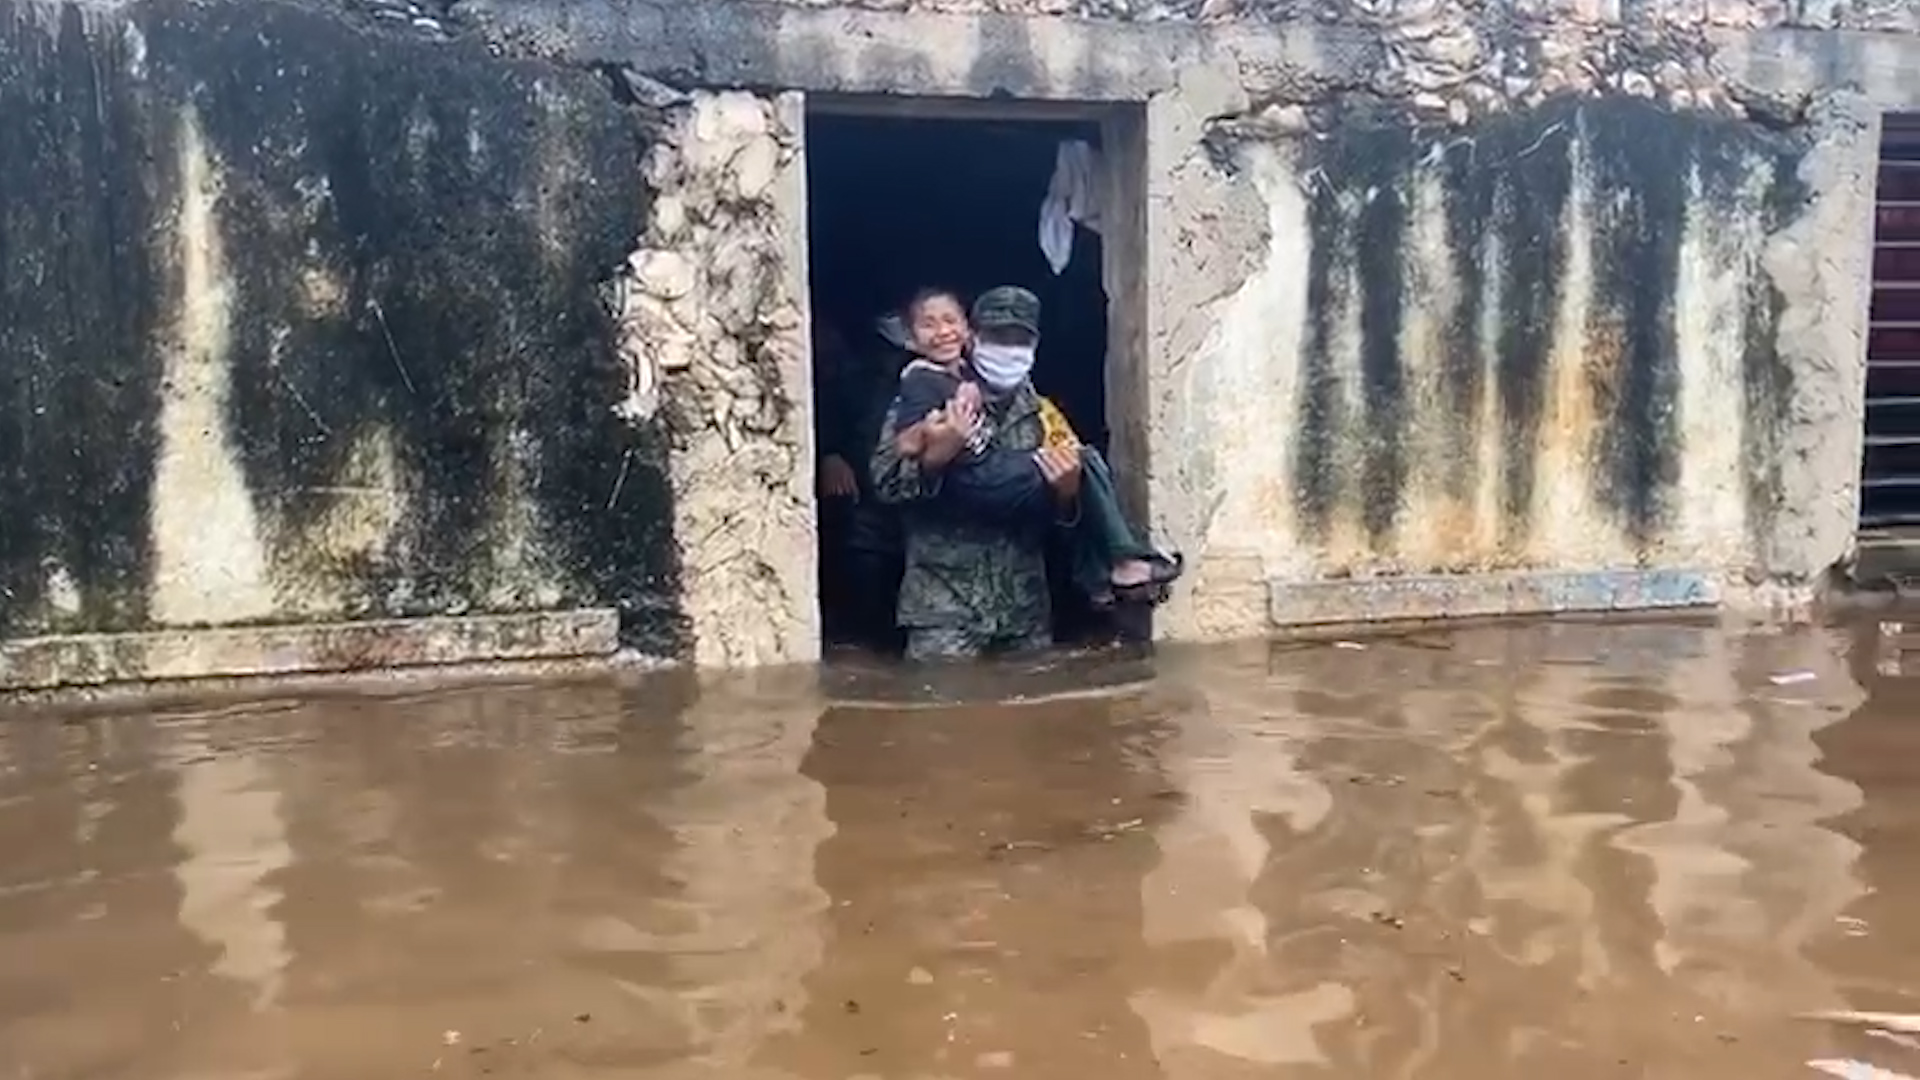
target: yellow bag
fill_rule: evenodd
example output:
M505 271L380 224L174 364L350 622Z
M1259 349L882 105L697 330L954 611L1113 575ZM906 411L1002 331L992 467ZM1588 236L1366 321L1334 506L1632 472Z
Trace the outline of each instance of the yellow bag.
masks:
M1043 428L1043 446L1047 448L1057 448L1079 446L1079 441L1063 412L1048 398L1042 397L1040 401L1039 413Z

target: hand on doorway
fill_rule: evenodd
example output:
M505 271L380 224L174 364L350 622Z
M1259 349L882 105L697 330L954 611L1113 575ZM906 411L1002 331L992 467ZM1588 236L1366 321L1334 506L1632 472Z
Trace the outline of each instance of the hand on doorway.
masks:
M1079 446L1060 446L1047 448L1037 452L1035 458L1046 482L1059 502L1069 502L1079 495L1082 475L1082 466Z
M851 465L839 455L828 455L821 460L819 472L819 482L821 494L826 497L858 498L858 482Z

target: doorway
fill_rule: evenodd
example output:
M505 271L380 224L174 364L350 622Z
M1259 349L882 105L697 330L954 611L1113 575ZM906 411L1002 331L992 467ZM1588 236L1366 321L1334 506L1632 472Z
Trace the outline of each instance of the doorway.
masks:
M881 315L900 312L915 290L931 286L953 289L969 300L992 286L1010 284L1032 290L1042 301L1042 342L1033 375L1037 389L1061 408L1083 441L1106 452L1109 445L1109 348L1108 255L1101 231L1076 224L1068 263L1056 274L1039 243L1039 220L1062 143L1078 140L1103 155L1111 125L1096 112L1063 110L1033 117L1012 103L991 111L911 108L923 104L896 98L890 102L829 102L810 109L806 137L810 293L814 326L816 446L856 446L876 435L895 381L886 361L899 355L875 329ZM869 561L848 560L844 547L866 527L843 498L820 501L820 599L823 630L829 646L871 636L876 591L889 597L896 585ZM1064 549L1050 560L1057 640L1072 643L1104 635L1144 633L1140 627L1116 627L1098 615L1066 584Z

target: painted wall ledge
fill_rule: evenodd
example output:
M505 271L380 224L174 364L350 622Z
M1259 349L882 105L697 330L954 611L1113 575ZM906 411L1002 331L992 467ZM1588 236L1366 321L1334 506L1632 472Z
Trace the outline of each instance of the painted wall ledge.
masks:
M1698 570L1649 570L1643 571L1535 572L1421 576L1306 582L1273 580L1268 583L1270 620L1279 627L1515 615L1714 608L1722 603L1721 575Z
M317 624L189 629L116 634L52 636L0 642L0 691L25 691L199 678L307 674L613 655L618 647L618 615L614 609L585 609L563 612L442 617Z

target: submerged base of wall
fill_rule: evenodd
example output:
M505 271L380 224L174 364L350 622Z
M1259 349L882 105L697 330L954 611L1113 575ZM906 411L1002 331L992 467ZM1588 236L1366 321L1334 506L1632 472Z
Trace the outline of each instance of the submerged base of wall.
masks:
M22 691L201 678L284 675L553 659L612 655L618 647L618 613L611 608L563 612L428 618L342 623L172 630L136 633L45 637L0 642L0 691Z
M1716 607L1723 601L1719 575L1700 571L1656 570L1648 571L1555 572L1443 575L1312 582L1269 581L1269 614L1274 625L1284 627L1516 615L1659 610Z

